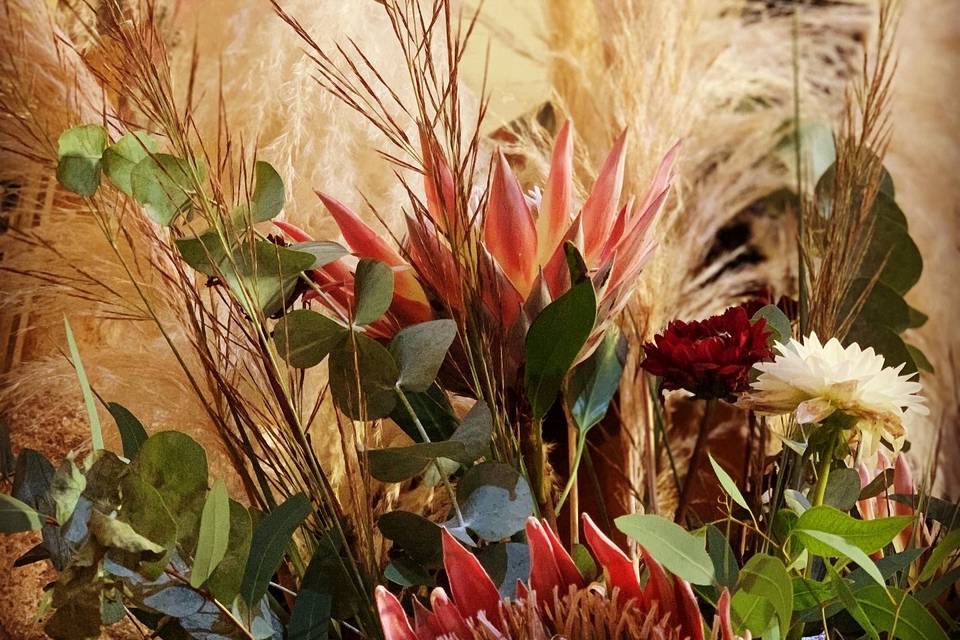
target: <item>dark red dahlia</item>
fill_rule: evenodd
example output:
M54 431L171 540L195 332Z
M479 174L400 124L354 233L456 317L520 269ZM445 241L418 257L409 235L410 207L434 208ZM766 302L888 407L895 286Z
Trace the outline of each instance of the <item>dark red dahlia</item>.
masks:
M747 390L749 383L749 373L752 366L760 361L772 359L773 353L767 341L766 322L761 318L752 324L745 308L739 306L729 308L725 312L702 321L671 321L663 333L655 336L654 342L643 345L646 357L641 366L651 374L661 377L664 388L671 390L684 389L701 398L731 399L734 394Z

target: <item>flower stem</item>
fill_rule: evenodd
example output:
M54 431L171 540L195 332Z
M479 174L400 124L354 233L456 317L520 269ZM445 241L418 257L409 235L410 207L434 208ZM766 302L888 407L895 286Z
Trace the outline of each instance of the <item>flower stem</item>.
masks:
M676 522L683 523L688 509L694 483L702 458L707 439L708 429L716 403L716 398L707 398L703 414L700 422L697 436L686 475L684 481L675 518Z
M825 497L825 493L829 478L831 466L833 459L833 452L836 446L837 436L833 436L830 440L828 445L820 459L817 471L818 476L813 495L812 506L817 506L822 505Z

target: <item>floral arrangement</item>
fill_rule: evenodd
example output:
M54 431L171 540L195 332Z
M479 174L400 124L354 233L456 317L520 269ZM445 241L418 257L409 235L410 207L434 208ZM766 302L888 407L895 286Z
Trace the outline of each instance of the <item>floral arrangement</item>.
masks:
M744 294L740 303L702 320L674 319L639 339L629 324L640 277L669 237L663 231L685 145L675 140L656 154L649 177L627 179L629 130L617 133L592 179L581 180L573 120L553 117L482 136L486 103L467 105L459 91L461 61L476 17L457 16L447 0L383 1L411 86L393 88L359 46L325 48L277 1L274 10L300 40L322 86L378 129L390 146L379 151L408 199L396 203L404 231L396 234L357 211L363 194L316 192L340 238L315 237L284 217L290 189L273 166L243 144L205 139L175 83L155 12L103 5L101 39L121 56L98 62L91 73L116 106L58 133L55 153L44 166L96 222L133 286L133 302L168 342L230 458L232 486L209 468L206 449L179 430L156 430L91 386L68 319L65 340L90 420L90 447L55 464L36 450L5 448L12 482L0 499L0 531L40 540L15 565L49 562L56 571L37 616L54 639L94 638L117 624L160 638L319 640L332 637L394 640L587 638L716 639L847 637L934 639L957 635L960 507L917 485L907 458L911 436L929 413L919 372L932 367L901 334L925 320L904 298L924 266L884 165L894 5L881 2L878 44L865 52L863 75L834 138L831 161L817 174L803 168L800 121L787 121L783 144L795 151L796 185L785 197L797 224L797 286L773 305L770 294ZM609 434L621 432L628 392L645 397L650 429L647 493L613 472L631 462ZM139 277L145 268L175 299L187 349L178 346ZM746 463L741 471L710 449L719 415L734 415ZM683 472L676 467L670 434L678 405L693 415L696 435ZM336 478L316 449L320 439L337 440L346 472ZM113 419L123 451L108 451L99 406ZM676 490L673 503L657 500L657 473ZM534 175L525 143L544 156L544 172ZM715 503L702 500L704 476L719 489ZM148 239L154 252L138 258L134 237ZM630 493L630 510L611 494Z

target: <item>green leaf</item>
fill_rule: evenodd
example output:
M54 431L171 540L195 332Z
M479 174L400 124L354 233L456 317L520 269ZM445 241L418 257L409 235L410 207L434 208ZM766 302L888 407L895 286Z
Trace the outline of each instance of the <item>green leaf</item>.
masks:
M159 558L167 551L164 547L153 542L137 532L127 523L115 518L110 517L101 513L97 510L92 510L89 525L90 530L100 545L109 548L136 554L148 554Z
M874 563L860 548L849 542L842 536L818 530L808 530L800 528L796 528L792 531L792 535L799 539L812 554L824 557L843 557L848 558L857 564L874 580L879 584L883 585L883 577Z
M154 222L163 226L169 226L179 214L189 207L193 190L190 165L187 161L168 154L159 153L142 159L131 169L130 182L133 197L144 206L147 213Z
M101 158L108 141L106 129L98 125L82 125L63 132L58 140L58 156L57 179L67 190L89 197L95 193L100 183L101 165Z
M52 478L49 495L55 504L55 518L58 524L64 525L73 513L79 499L86 486L86 479L72 458L68 456L61 464Z
M745 498L733 479L716 461L711 454L708 453L708 457L716 475L725 492L734 500L734 502L746 510L752 517L752 512Z
M800 576L792 578L794 598L793 607L795 611L813 608L819 609L824 607L837 597L833 584L822 582Z
M297 595L287 629L287 637L293 640L326 640L328 636L331 617L332 598L331 594L301 588Z
M152 154L156 153L158 148L157 141L145 131L127 132L115 143L105 149L102 156L102 164L104 173L113 185L127 195L133 195L131 176L133 168L142 160Z
M279 320L274 329L273 335L279 355L290 365L297 368L309 368L318 364L334 349L343 344L349 334L349 330L322 314L305 309L298 309L288 313Z
M377 525L383 536L410 555L412 559L425 566L438 566L442 557L441 527L429 520L416 514L400 510L396 510L385 514L379 518Z
M449 441L462 443L465 449L466 457L466 462L472 462L479 458L488 454L492 431L492 414L484 401L478 400L471 409L464 417L461 423L451 437Z
M289 249L265 240L256 240L252 243L243 243L235 250L232 258L225 258L219 270L234 295L251 316L259 310L271 318L283 311L296 292L301 273L313 264L314 258L310 254Z
M399 366L400 372L399 384L405 389L417 392L426 392L435 380L449 348L457 334L456 322L449 319L441 319L412 325L402 330L395 336L390 345L390 351Z
M115 422L120 433L124 457L131 461L136 457L143 443L147 440L148 436L142 424L133 414L120 404L111 401L107 407Z
M571 550L571 556L579 572L586 580L591 581L595 580L599 574L599 570L595 561L587 547L582 544L574 544Z
M919 576L919 580L924 582L932 578L939 569L948 567L945 563L956 550L960 548L960 529L956 529L946 534L932 551L923 568Z
M438 385L434 384L426 393L405 392L405 396L431 441L441 441L449 439L458 427L459 422L445 393ZM422 441L422 437L407 408L398 402L394 409L389 416L414 442Z
M228 547L230 523L230 508L228 494L223 480L218 478L208 494L202 512L198 539L194 562L190 575L190 583L192 587L199 588L203 585L224 557Z
M281 212L285 197L283 181L275 169L268 163L264 161L256 161L255 166L255 186L250 203L251 214L254 222L263 222L271 219Z
M894 367L904 363L902 374L917 372L917 365L902 338L892 330L879 324L872 324L858 320L851 327L846 339L851 342L856 342L864 348L868 346L873 347L878 354L884 357L885 366Z
M765 320L765 326L768 332L768 339L772 342L778 342L782 344L787 344L792 336L792 330L790 320L776 304L768 304L757 311L751 320L754 324L760 319Z
M916 244L910 236L905 223L905 217L893 199L882 193L878 193L874 206L876 216L869 245L860 267L860 275L865 278L873 278L879 273L879 280L898 293L903 295L918 282L923 268L922 256Z
M178 537L178 528L177 523L158 490L138 474L127 474L120 483L123 499L123 504L118 517L122 521L128 524L137 532L165 549L167 553L144 566L135 567L142 573L154 579L162 575L171 553L175 550ZM135 558L134 563L139 562L139 558Z
M73 366L77 375L90 425L93 450L104 449L104 444L101 426L94 397L88 380L85 371L69 321L64 316L64 322L67 340Z
M252 520L249 512L241 503L229 499L229 514L230 520L228 538L228 543L225 555L206 581L206 586L217 600L221 602L233 602L238 594L246 565L250 552L252 533Z
M316 545L316 550L308 565L301 583L301 591L306 590L332 596L331 617L337 620L342 620L352 617L361 607L361 597L347 568L347 561L341 553L341 544L329 532L322 535Z
M880 640L876 630L873 626L869 618L864 612L857 601L850 585L845 579L841 577L837 571L831 563L825 563L833 586L841 602L846 610L868 634L875 640Z
M625 359L625 345L620 328L613 324L607 331L603 340L590 357L576 368L570 378L569 391L570 412L578 429L582 434L595 425L605 416L611 401L619 386Z
M910 357L916 366L917 369L930 373L935 373L935 369L933 365L924 353L918 348L913 345L907 343L903 343Z
M894 479L894 469L884 469L859 492L858 500L864 500L875 497L880 494L886 492L887 489L893 485Z
M735 593L731 603L732 610L739 623L739 627L748 629L757 637L768 629L772 615L776 615L780 625L781 637L785 636L790 624L793 608L793 585L783 562L776 557L759 554L750 558L740 572Z
M740 569L733 551L723 533L713 524L706 527L706 547L712 561L717 582L720 587L734 588L737 578Z
M858 501L861 489L859 473L854 469L844 467L831 470L824 496L824 504L834 507L843 512L849 511Z
M308 241L290 244L288 248L304 253L308 253L314 257L314 263L308 268L316 269L334 262L339 259L350 254L348 250L338 243L331 241Z
M615 521L617 528L646 549L668 571L692 584L701 585L710 585L715 577L713 563L705 548L705 540L688 532L678 525L658 515L635 514L618 517Z
M201 512L205 499L208 483L208 471L206 454L198 443L183 433L172 431L155 433L145 441L130 468L159 493L164 503L177 520L178 540L190 554L194 551L198 533Z
M359 262L356 268L354 289L355 293L354 323L361 326L369 324L380 318L391 305L394 289L394 278L392 270L387 264L373 259L363 258Z
M802 514L796 525L798 529L819 531L840 536L866 553L873 553L891 542L894 537L912 521L912 516L903 516L865 521L856 519L830 506L823 505L810 508ZM812 553L823 555L813 548Z
M39 530L42 525L40 514L28 505L14 497L4 494L0 494L0 532L7 533L14 533Z
M845 317L850 314L855 304L859 302L865 290L869 289L869 293L861 305L857 317L858 322L869 324L878 324L889 329L898 334L910 327L911 321L911 311L909 306L901 295L882 282L876 282L868 278L856 278L850 283L850 288L841 305L838 317Z
M543 309L533 322L526 335L525 347L526 361L524 375L524 383L535 421L542 419L553 404L566 376L589 337L595 323L597 302L593 286L588 280L576 285Z
M516 595L516 586L518 581L526 581L530 574L530 552L527 544L512 542L491 544L478 550L476 554L482 566L498 589L501 597L513 599Z
M351 418L359 420L373 420L388 416L397 404L395 385L399 376L398 368L389 351L378 342L362 334L353 332L341 347L331 353L329 363L329 381L332 397L338 408Z
M377 480L390 483L402 482L418 475L436 458L448 458L464 464L471 462L463 442L448 441L446 442L418 443L410 446L368 450L367 454L370 474Z
M918 600L898 589L892 588L886 589L882 586L872 585L854 592L856 599L871 622L878 631L889 633L893 637L902 640L946 640L947 636L936 620Z
M268 513L255 529L252 540L250 555L246 565L241 585L240 594L244 601L250 606L258 602L266 592L269 581L279 566L288 545L295 530L309 514L311 509L310 503L304 494L300 493L288 499Z
M533 512L534 505L529 486L524 478L510 465L488 461L470 468L461 479L456 491L464 519L464 525L484 540L494 542L507 538L524 528L527 519ZM444 525L450 527L459 526L455 519Z

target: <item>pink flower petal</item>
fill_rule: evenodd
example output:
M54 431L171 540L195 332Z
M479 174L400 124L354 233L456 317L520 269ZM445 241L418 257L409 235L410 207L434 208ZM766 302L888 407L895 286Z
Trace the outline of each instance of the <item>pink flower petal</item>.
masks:
M588 514L583 513L581 517L584 530L584 535L597 560L606 572L610 587L619 588L623 603L632 598L640 608L645 609L646 603L633 562L596 526Z
M529 293L537 273L537 233L531 213L518 182L502 152L497 152L484 223L484 244L506 276L525 300Z
M496 623L500 620L499 610L501 598L497 588L476 557L461 545L447 530L443 528L442 533L443 561L450 585L453 598L461 612L468 618L476 616L477 612L484 611L489 621Z
M538 606L545 608L553 602L555 589L563 593L563 582L555 559L550 541L540 522L531 516L527 521L525 528L530 555L530 575L529 580L531 588L536 592Z
M420 138L424 167L424 186L427 202L428 212L434 223L442 230L449 231L451 226L449 218L455 214L455 197L452 173L434 139L426 133L425 129L421 125L420 132Z
M564 123L555 141L550 171L536 224L538 247L537 263L541 266L546 265L561 242L569 224L573 198L573 141L572 122L568 120Z
M414 632L398 599L383 586L378 586L375 591L375 595L379 616L386 640L422 640Z
M616 140L600 171L589 196L583 207L584 242L585 258L588 265L592 265L602 248L617 211L623 183L627 133L625 129Z
M455 637L466 638L471 637L465 618L462 613L458 608L447 596L445 591L442 588L438 587L432 591L430 598L431 607L436 617L443 634L456 634Z

